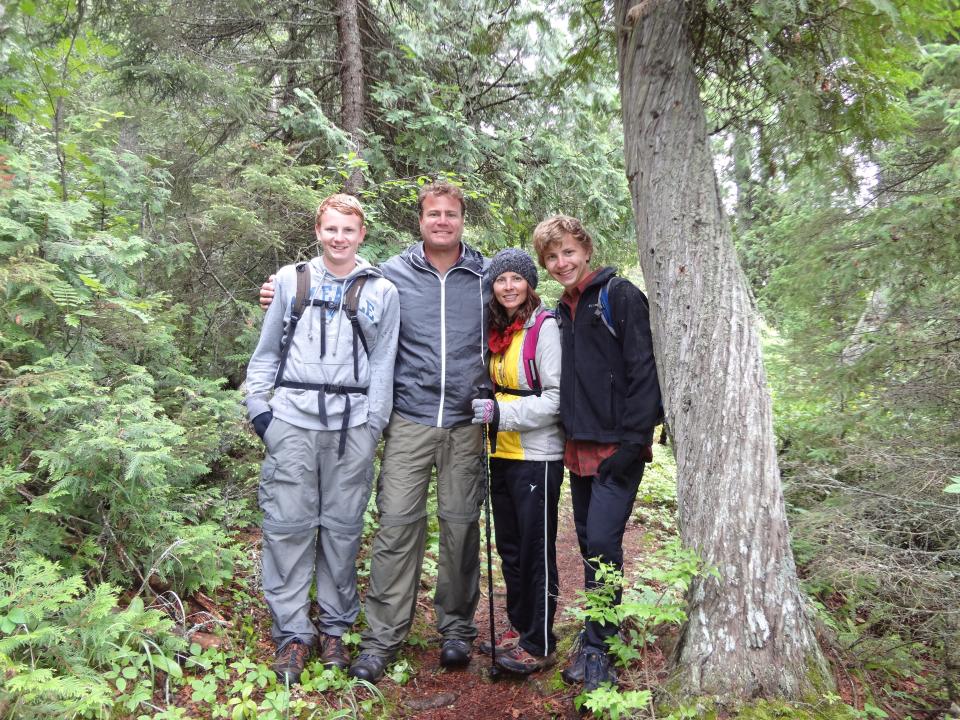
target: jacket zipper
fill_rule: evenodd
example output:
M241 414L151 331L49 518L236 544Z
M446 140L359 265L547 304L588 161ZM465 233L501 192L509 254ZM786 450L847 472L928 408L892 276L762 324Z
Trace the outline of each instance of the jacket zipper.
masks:
M440 310L441 320L441 371L440 398L437 419L437 428L442 427L443 412L445 401L446 367L446 336L445 285L446 275L450 273L449 269L446 274L442 277L437 273L435 273L440 280L441 298Z
M455 266L451 268L442 276L426 264L410 263L418 266L437 277L440 283L441 295L440 315L441 345L440 349L441 359L440 398L438 410L436 427L442 427L443 413L445 402L446 370L446 332L445 285L446 277L452 272L458 269L462 269L475 275L482 276L466 267L459 268ZM481 321L481 334L483 330Z

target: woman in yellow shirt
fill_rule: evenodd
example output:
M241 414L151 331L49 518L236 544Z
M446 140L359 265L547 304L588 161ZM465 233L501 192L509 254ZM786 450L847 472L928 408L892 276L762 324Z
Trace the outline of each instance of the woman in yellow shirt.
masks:
M496 661L502 668L524 675L552 665L555 646L553 625L558 589L556 558L557 509L563 474L564 437L559 424L560 333L554 317L545 309L535 291L538 278L533 259L520 249L508 248L493 257L484 277L494 291L489 306L490 375L496 390L496 399L473 400L474 423L487 424L491 430L490 479L497 545L507 589L507 612L511 627L496 640ZM489 642L479 644L482 651L490 653Z

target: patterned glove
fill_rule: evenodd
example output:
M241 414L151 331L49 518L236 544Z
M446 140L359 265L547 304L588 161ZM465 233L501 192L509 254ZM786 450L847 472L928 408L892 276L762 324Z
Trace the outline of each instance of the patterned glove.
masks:
M496 401L491 399L474 399L471 404L474 416L471 422L474 424L490 424L494 419L496 412Z

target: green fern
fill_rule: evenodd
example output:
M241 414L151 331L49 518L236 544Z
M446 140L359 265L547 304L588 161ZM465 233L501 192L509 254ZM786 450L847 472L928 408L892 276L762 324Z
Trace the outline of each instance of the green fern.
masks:
M18 718L46 718L108 713L114 702L114 689L104 676L104 670L113 667L134 667L133 677L146 682L150 672L144 660L144 642L149 643L157 657L168 657L183 644L171 633L172 621L160 611L145 609L142 601L136 597L124 610L117 607L117 589L102 583L89 592L81 576L63 577L57 565L41 558L31 558L15 562L0 575L0 671L6 680L0 688L0 701Z

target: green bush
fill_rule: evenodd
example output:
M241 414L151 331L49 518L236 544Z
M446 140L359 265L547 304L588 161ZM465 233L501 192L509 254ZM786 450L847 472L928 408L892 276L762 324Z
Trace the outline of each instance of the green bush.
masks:
M170 633L172 622L164 613L146 608L138 596L123 609L118 608L118 590L105 583L88 590L81 575L64 575L56 564L35 557L14 562L0 574L0 674L5 678L0 688L0 717L34 718L103 716L111 711L118 691L149 700L154 670L179 671L171 657L183 643Z

